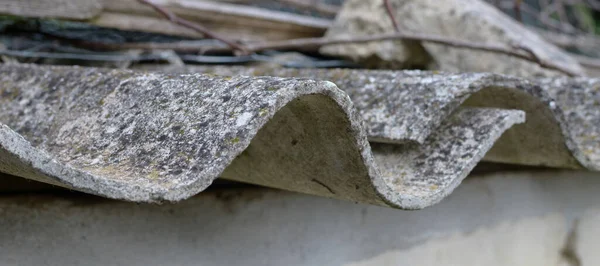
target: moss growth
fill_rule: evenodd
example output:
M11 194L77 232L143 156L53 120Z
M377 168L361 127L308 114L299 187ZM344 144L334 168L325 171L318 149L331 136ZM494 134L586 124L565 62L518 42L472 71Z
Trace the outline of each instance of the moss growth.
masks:
M239 142L240 141L239 137L236 137L232 139L229 141L233 144L235 144Z
M149 173L148 178L153 179L158 179L160 175L159 176L159 172L155 169L154 169Z
M259 110L259 116L266 116L264 115L268 114L268 108L263 108Z

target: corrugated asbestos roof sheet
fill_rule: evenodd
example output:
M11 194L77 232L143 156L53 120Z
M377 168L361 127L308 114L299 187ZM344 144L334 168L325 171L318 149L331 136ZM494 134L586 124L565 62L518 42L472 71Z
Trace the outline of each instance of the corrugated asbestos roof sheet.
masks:
M480 160L531 165L600 170L600 79L564 78L526 80L491 74L450 74L414 71L314 70L230 67L190 68L171 71L178 72L209 72L213 75L191 74L163 74L89 68L0 64L0 171L11 174L107 197L135 201L177 201L200 193L218 177L311 194L408 209L418 209L434 204L450 193ZM281 76L277 77L250 77L243 74Z

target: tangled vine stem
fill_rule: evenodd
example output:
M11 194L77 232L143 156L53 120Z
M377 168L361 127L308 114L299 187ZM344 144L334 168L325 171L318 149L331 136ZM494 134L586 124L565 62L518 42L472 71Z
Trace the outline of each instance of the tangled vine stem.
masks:
M201 25L181 18L176 15L168 10L148 0L137 0L141 3L149 6L173 23L193 30L202 34L206 37L218 40L230 46L233 50L238 52L242 54L248 54L247 49L243 46L232 41L216 33Z
M384 5L386 9L388 15L391 20L393 25L396 32L400 32L400 29L394 14L393 13L393 9L389 0L382 0L384 1Z
M219 40L225 43L229 46L226 50L232 50L240 54L249 54L266 50L275 49L294 49L310 47L318 47L335 44L348 44L392 40L409 40L434 43L459 48L478 50L508 55L529 61L535 63L544 68L561 72L569 76L577 76L579 74L554 63L541 60L528 48L482 43L477 43L456 39L448 38L444 36L418 33L411 33L401 32L393 13L392 7L389 0L383 0L388 14L394 25L396 33L379 34L367 36L360 36L332 38L323 37L319 38L305 38L280 41L249 44L243 46L219 35L196 23L180 18L166 9L155 4L148 0L137 0L141 3L148 5L164 16L167 19L174 23L194 30L203 34L207 37ZM207 49L199 49L199 51L223 51L223 48Z
M490 45L464 42L459 40L445 39L441 36L427 35L423 35L424 39L414 38L406 38L404 39L437 43L454 47L467 48L505 54L513 56L533 62L544 68L555 70L559 71L570 76L577 76L578 74L562 67L542 60L528 47L521 45L511 45L510 47L494 46ZM395 17L390 0L383 0L383 4L396 32L401 35L405 35L400 32L400 28ZM521 0L514 0L515 11L520 22L520 8ZM520 50L526 53L526 55L515 51L509 48Z

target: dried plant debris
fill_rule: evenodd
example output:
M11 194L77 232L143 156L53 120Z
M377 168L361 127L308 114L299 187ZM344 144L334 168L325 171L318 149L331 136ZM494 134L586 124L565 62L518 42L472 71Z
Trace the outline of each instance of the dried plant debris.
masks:
M438 35L478 43L503 44L533 55L543 62L551 62L574 74L583 75L584 71L573 57L543 39L534 32L503 13L492 5L480 0L470 0L468 4L461 0L390 0L394 16L402 32ZM544 68L533 62L510 56L425 42L396 41L392 42L376 42L356 44L332 45L321 48L321 52L328 55L345 57L374 67L385 68L403 66L417 66L455 72L488 72L526 77L551 77L563 75L562 73ZM330 38L355 35L362 36L394 31L393 23L387 14L382 1L347 0L338 14L333 25L328 30L326 36Z
M117 199L146 202L183 200L202 191L218 177L311 194L407 209L418 209L434 204L450 193L485 155L487 160L600 170L597 128L600 115L598 88L600 81L587 79L548 79L535 82L489 74L440 74L416 71L395 72L350 70L286 70L232 67L205 68L201 71L222 74L228 71L236 75L222 76L206 74L164 74L88 68L23 65L0 65L0 171L10 174ZM260 77L240 76L254 73ZM178 71L200 71L187 68Z

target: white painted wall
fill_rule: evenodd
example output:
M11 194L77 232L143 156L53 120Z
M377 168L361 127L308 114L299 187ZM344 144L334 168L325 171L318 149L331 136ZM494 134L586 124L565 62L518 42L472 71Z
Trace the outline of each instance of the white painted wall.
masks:
M420 211L403 211L265 189L242 189L206 192L184 202L159 206L118 202L89 197L72 197L57 195L0 195L0 265L529 265L578 265L599 265L600 230L596 226L600 221L600 173L570 172L538 172L536 173L498 174L467 179L453 194L440 204ZM573 256L562 256L569 239L573 239L568 253Z

